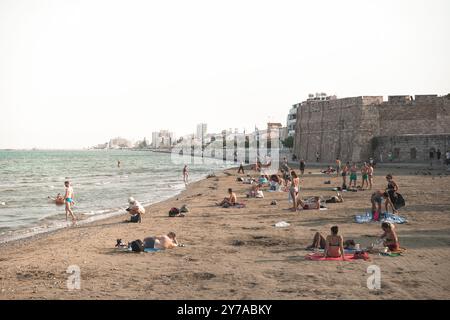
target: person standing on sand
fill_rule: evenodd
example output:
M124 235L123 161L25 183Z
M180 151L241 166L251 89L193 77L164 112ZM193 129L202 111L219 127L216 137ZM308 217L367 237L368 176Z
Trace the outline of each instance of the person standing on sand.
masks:
M362 182L361 189L364 190L364 186L367 186L365 187L369 188L368 177L368 168L369 166L365 161L361 169L362 178Z
M357 173L358 169L357 168L356 163L353 163L352 167L350 169L350 181L349 185L351 188L352 184L352 180L353 182L353 187L356 188L357 177Z
M439 165L441 163L440 158L441 160L441 153L440 149L437 149L436 155L438 163Z
M337 176L339 176L341 169L341 160L338 158L340 157L337 157L335 163L336 161L336 172Z
M183 180L186 186L188 184L189 174L188 168L186 164L183 169Z
M298 209L297 199L299 191L299 186L300 180L295 171L293 171L291 172L292 182L289 190L290 198L292 199L293 203L292 211L297 211Z
M347 162L342 169L342 173L341 174L343 179L342 190L347 189L347 175L349 170L349 166L350 166L349 162Z
M306 166L306 164L304 160L305 159L301 159L299 167L301 175L304 175L304 171Z
M318 152L316 152L316 162L319 162L320 160L320 153Z
M245 174L242 160L240 163L239 171L238 169L238 174L242 172L242 174Z
M374 170L373 166L369 164L369 166L367 168L368 179L369 185L369 190L373 189L372 188L373 180L373 176Z
M74 192L72 187L71 186L69 181L65 181L65 194L64 198L65 204L66 222L68 219L69 214L71 215L73 224L76 224L76 219L71 208L73 206L74 202Z

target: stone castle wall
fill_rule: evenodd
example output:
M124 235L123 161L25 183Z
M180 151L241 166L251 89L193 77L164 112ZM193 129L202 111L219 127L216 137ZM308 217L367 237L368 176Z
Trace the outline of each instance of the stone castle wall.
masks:
M390 137L413 134L417 135L450 133L450 98L433 95L417 95L414 100L411 96L389 96L388 101L384 101L382 96L364 96L322 101L306 101L298 108L294 152L298 158L308 161L315 161L316 152L320 152L320 160L324 162L332 162L338 157L344 161L362 161L376 155L379 150L376 148L383 148L382 144L388 141L382 139L378 141L372 140L376 137ZM418 143L418 138L409 140L412 148L414 143ZM431 140L424 140L424 143L432 143ZM391 143L389 148L394 148ZM425 148L422 144L419 148ZM386 153L393 150L388 151L386 146Z

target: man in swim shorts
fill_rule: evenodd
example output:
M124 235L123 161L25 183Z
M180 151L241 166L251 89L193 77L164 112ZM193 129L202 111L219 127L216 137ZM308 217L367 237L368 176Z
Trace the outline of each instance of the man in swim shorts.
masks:
M66 222L68 219L69 214L71 215L73 224L76 224L76 219L71 208L73 206L74 202L74 192L72 187L71 186L69 181L65 181L65 194L64 198L65 204Z
M361 168L362 179L362 183L361 187L363 191L364 189L365 185L368 189L369 186L368 177L368 166L369 166L365 161L363 165Z
M351 188L352 184L352 180L353 182L353 187L356 188L357 174L357 167L355 163L353 163L352 167L350 169L350 181L349 185Z
M153 237L148 237L144 239L144 248L160 249L164 250L165 249L170 249L179 246L179 245L176 238L176 234L174 232L170 232L166 235L164 235Z

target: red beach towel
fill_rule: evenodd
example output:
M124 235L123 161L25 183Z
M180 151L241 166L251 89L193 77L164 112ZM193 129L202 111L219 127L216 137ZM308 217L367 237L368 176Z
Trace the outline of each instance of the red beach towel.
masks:
M331 257L327 257L325 258L322 253L312 253L307 255L304 257L308 260L319 261L342 261L342 257L336 257L338 258ZM349 261L360 260L358 259L354 259L354 254L344 254L344 261Z

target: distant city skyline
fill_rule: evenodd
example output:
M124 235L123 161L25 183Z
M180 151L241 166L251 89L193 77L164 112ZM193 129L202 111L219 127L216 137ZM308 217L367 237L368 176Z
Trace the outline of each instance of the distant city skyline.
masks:
M47 1L1 0L0 5L0 75L0 148L83 149L119 136L134 140L151 139L153 132L166 129L178 136L195 133L197 124L206 122L210 133L229 128L249 131L266 126L267 122L281 122L284 126L291 106L306 99L309 93L323 92L340 97L370 95L447 94L450 90L450 65L449 20L450 0L403 0L391 1L324 0L316 1L237 1L217 2L202 0L161 2L137 0L130 3L114 0Z

